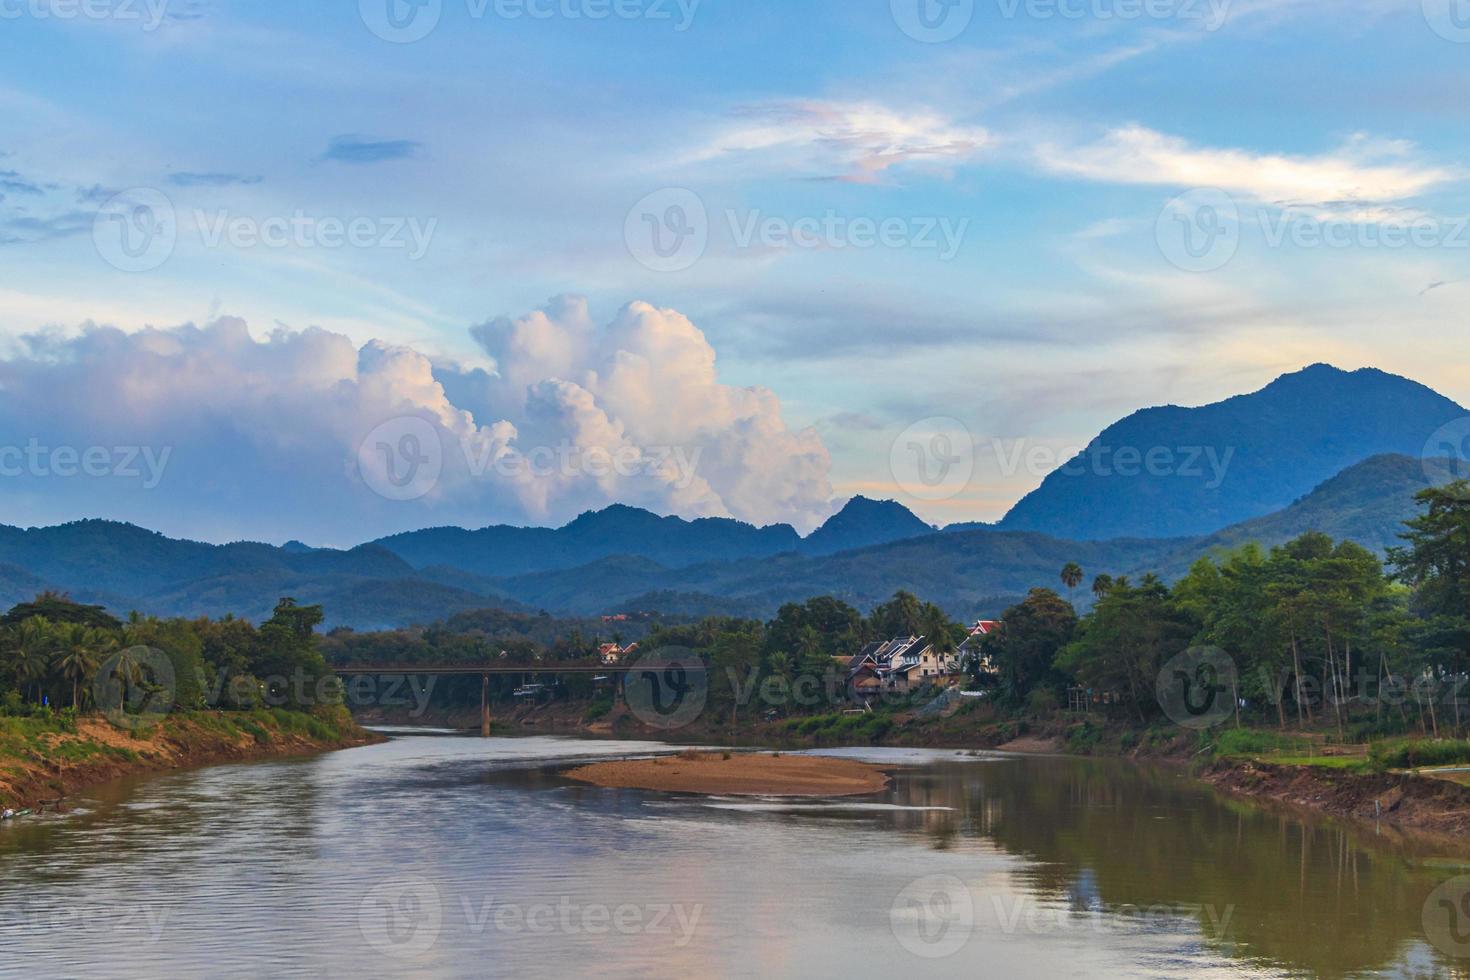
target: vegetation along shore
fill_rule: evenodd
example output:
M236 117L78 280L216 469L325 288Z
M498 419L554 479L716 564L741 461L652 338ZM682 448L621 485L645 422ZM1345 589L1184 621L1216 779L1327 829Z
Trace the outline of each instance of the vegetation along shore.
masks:
M68 797L80 789L124 775L232 761L307 753L368 743L377 738L358 726L340 698L339 685L321 656L315 631L322 610L282 599L271 618L258 627L242 620L164 620L135 616L123 623L101 609L47 593L0 616L0 810L18 814L31 809L66 806Z

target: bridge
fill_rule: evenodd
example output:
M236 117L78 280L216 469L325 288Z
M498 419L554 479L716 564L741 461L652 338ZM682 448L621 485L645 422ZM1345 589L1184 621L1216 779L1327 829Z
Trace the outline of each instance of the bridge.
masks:
M491 664L442 664L332 665L330 671L339 677L358 676L404 676L413 675L436 676L478 676L482 677L481 720L481 737L490 737L489 680L492 675L625 675L635 670L659 669L656 663L587 664L582 662L562 663L541 662L527 665ZM670 666L677 666L688 672L703 672L709 669L703 662L685 664L681 662Z

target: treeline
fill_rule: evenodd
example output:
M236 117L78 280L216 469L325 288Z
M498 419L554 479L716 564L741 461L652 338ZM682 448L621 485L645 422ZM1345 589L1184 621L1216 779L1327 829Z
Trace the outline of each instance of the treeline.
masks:
M967 635L963 627L949 619L941 609L904 591L866 616L842 600L826 596L783 606L771 621L734 617L708 617L693 623L669 622L658 614L644 614L625 621L569 620L493 610L461 614L433 627L364 633L336 629L323 639L322 650L330 663L341 666L368 664L401 667L409 674L415 665L477 663L527 666L526 680L536 679L535 666L594 660L602 642L639 643L645 653L674 647L690 650L716 665L709 682L709 700L716 706L732 702L739 694L735 687L774 678L789 683L801 676L825 680L837 674L837 691L824 691L817 706L827 710L844 698L842 669L834 657L851 656L872 640L911 635L929 635L942 652L954 651ZM481 686L478 678L419 678L429 688L420 694L436 709L477 706ZM590 698L597 694L589 677L562 677L555 693L568 698ZM492 698L507 699L520 680L498 676L491 679Z
M1217 648L1234 664L1230 702L1252 721L1302 728L1326 724L1349 738L1416 727L1433 734L1470 725L1470 618L1470 484L1463 481L1419 494L1423 514L1407 524L1403 546L1391 551L1387 566L1365 548L1312 532L1267 552L1252 544L1224 556L1203 558L1172 588L1154 576L1093 580L1094 606L1084 618L1057 592L1040 587L1004 614L1005 629L987 638L982 648L996 669L997 701L1013 710L1041 713L1072 703L1078 691L1091 704L1147 723L1161 714L1155 691L1161 670L1176 656L1192 649ZM1062 579L1069 589L1081 582L1081 571L1070 565Z
M556 618L545 612L527 613L492 608L462 612L431 626L369 632L359 632L346 628L333 629L323 640L322 651L330 663L346 667L359 664L405 665L505 662L530 664L545 661L574 661L592 658L603 642L631 643L643 639L659 620L656 614L636 614L618 621Z
M767 622L745 619L708 619L695 624L656 630L647 640L650 648L671 647L693 650L709 663L707 698L715 712L738 712L754 705L782 714L826 712L847 702L845 667L836 658L852 657L870 642L898 637L925 636L940 655L953 654L968 636L965 627L951 620L944 610L904 590L865 616L847 603L828 595L781 607L774 619Z
M311 708L330 700L335 682L320 651L315 630L324 617L320 606L299 606L293 598L280 599L271 618L258 627L242 619L162 619L135 614L122 622L98 606L78 604L63 596L48 593L11 609L0 621L0 712L15 715L64 709L81 712L95 709L98 680L146 688L178 709L283 707ZM167 671L149 671L153 655L167 658ZM154 673L166 674L169 690L160 692Z

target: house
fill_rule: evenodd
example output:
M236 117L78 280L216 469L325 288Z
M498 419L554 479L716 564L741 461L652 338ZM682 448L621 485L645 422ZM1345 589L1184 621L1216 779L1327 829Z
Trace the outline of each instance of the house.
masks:
M958 684L962 674L960 658L957 651L943 655L930 644L920 653L919 668L919 681L937 684Z
M957 682L959 659L956 655L940 656L926 637L908 636L871 643L849 659L847 670L848 686L855 696L865 700L884 692L905 692L925 684L946 684Z
M1000 630L1003 624L999 621L979 620L970 628L968 636L955 653L961 671L965 670L971 662L977 662L979 674L994 674L998 671L983 648L984 639Z
M918 686L922 681L922 666L924 654L932 648L925 637L909 637L903 639L892 641L886 651L887 661L886 681L891 690L905 691Z
M598 653L601 663L609 665L616 665L631 657L638 649L639 644L635 643L623 647L615 643L605 643L599 646Z

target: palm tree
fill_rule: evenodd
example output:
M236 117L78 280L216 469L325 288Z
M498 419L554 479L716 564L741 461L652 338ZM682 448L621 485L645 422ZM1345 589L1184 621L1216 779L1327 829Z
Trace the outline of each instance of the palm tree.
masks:
M1110 575L1104 574L1100 574L1095 579L1092 586L1092 591L1095 597L1099 599L1113 587L1114 581Z
M1073 600L1075 600L1075 589L1084 579L1084 572L1081 566L1075 562L1070 562L1061 570L1061 580L1068 590Z
M13 659L17 682L28 695L32 686L40 682L50 670L53 648L53 627L44 617L32 617L7 631L5 646Z
M61 629L59 636L59 654L54 664L63 677L71 682L73 696L72 707L80 707L81 686L83 681L94 677L104 654L111 643L104 631L78 624L69 624Z

